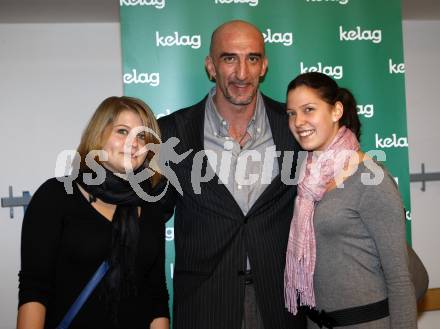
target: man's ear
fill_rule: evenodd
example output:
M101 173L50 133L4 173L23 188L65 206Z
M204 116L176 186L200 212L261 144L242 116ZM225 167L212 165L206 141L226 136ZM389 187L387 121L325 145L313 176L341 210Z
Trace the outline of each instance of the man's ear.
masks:
M264 56L263 59L262 68L260 73L260 77L263 77L266 73L268 64L268 60L266 56Z
M209 54L205 59L205 66L207 73L208 71L209 78L210 80L214 80L216 76L216 74L215 67L213 63L212 58Z

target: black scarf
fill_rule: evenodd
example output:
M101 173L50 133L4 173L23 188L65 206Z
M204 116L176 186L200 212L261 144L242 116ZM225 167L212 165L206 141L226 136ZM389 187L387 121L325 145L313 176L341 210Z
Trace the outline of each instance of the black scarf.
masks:
M81 172L76 181L81 187L89 193L91 203L98 198L107 203L117 205L115 212L112 219L112 244L110 253L108 257L109 265L109 270L104 279L104 296L114 321L117 322L117 316L119 303L121 299L137 292L135 272L137 250L139 239L138 207L144 202L135 192L128 181L116 175L104 167L106 175L104 182L99 185L89 185L83 182L83 172ZM149 179L140 184L144 191L151 190Z

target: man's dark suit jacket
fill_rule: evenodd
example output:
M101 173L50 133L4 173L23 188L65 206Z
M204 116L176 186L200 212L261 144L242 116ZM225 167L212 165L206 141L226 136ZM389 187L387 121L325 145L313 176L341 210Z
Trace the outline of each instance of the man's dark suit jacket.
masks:
M194 154L204 149L204 127L205 99L195 105L175 112L159 120L163 141L176 136L180 141L175 150L180 154L192 148L192 153L180 163L171 165L172 170L176 173L183 190L183 195L178 194L175 190L170 190L164 202L171 207L175 206L175 251L173 328L178 329L240 329L242 321L245 285L244 270L246 266L246 253L250 260L256 294L265 329L305 328L304 318L295 318L285 309L283 283L286 249L296 190L296 186L288 186L282 183L279 174L268 186L245 216L231 194L216 176L208 182L201 184L201 194L194 193L191 182L191 172ZM267 114L277 151L298 151L298 146L288 128L288 118L283 104L263 96ZM203 164L203 173L211 169L205 156ZM281 173L282 157L278 157L279 168ZM292 165L292 173L296 167L296 155Z

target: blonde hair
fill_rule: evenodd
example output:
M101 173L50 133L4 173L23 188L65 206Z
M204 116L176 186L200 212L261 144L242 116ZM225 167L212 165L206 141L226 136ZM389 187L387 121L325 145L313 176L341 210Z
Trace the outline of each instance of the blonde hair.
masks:
M110 135L110 127L121 112L128 110L138 114L144 126L152 130L157 135L155 136L146 130L145 135L145 144L152 143L159 144L160 142L156 136L160 138L160 132L158 124L152 111L146 103L139 99L126 96L118 97L112 96L105 99L98 107L91 118L82 135L80 143L77 150L80 156L80 169L86 171L90 171L90 168L86 165L85 160L88 153L93 150L101 150ZM150 179L153 186L160 180L160 174L156 172ZM150 150L147 154L146 161L150 161L154 154ZM95 161L100 162L96 158Z

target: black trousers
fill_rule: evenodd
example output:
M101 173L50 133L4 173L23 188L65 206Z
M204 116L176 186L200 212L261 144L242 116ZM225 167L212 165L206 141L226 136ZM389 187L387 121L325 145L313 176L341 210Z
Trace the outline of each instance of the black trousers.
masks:
M254 286L252 283L245 285L245 291L244 312L242 324L241 329L264 329L263 323L256 298Z

